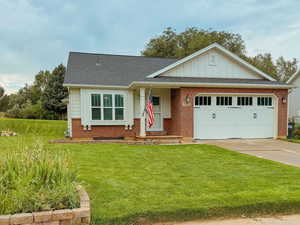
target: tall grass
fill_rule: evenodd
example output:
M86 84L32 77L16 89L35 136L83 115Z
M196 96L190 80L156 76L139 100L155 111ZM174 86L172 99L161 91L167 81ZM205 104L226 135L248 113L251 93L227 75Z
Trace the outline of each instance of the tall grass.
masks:
M79 199L78 194L75 189L77 178L76 172L71 165L71 161L67 153L63 151L51 151L43 149L42 145L36 144L34 148L7 152L4 156L0 158L0 214L10 214L24 212L44 211L45 210L71 208L78 207L79 203Z
M10 130L16 132L20 135L27 135L44 136L48 136L63 137L65 131L67 127L67 123L66 121L52 120L36 120L20 119L16 119L0 118L0 131L3 130Z

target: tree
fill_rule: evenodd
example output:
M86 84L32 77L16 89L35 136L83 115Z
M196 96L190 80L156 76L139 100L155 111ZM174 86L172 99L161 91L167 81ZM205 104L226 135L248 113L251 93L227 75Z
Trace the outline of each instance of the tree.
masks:
M68 96L68 92L67 88L63 87L64 76L66 71L65 65L61 64L60 65L56 67L48 77L42 96L42 104L44 108L45 109L49 111L54 112L58 115L62 116L66 111L66 104L61 101Z
M297 59L287 60L282 57L280 57L275 61L270 53L261 54L251 57L246 56L246 50L244 41L240 35L223 31L219 31L205 30L192 27L187 29L183 32L178 34L171 28L165 29L161 35L151 39L141 53L142 55L147 56L170 58L182 58L208 46L209 45L216 42L239 56L267 74L270 75L276 79L282 81L286 81L297 69Z
M245 54L245 45L240 35L223 31L216 31L200 29L193 27L187 29L183 32L178 34L171 28L165 29L161 35L150 40L145 49L141 53L142 55L147 56L152 56L170 58L182 58L210 45L216 42L223 46L234 53L240 56Z
M297 61L294 57L292 60L286 60L281 56L276 60L277 72L277 76L278 80L285 81L287 81L297 70Z
M270 53L267 53L263 54L259 54L256 56L252 57L248 57L244 56L243 58L251 64L253 65L262 71L272 76L276 79L277 77L277 70L276 66Z
M5 91L3 87L0 86L0 112L6 112L7 108L8 110L9 99L8 95L5 95Z
M259 54L256 56L252 57L248 57L244 56L243 58L250 63L255 66L259 69L267 74L272 76L274 78L279 81L287 81L297 70L297 61L295 58L291 60L287 60L282 57L283 56L280 57L276 60L273 59L270 53L267 53L263 54Z
M47 70L43 71L42 69L38 74L37 73L35 77L34 86L35 86L41 89L42 90L44 90L45 87L49 78L50 74L51 73Z
M0 87L0 98L4 96L5 91L3 87L1 85Z

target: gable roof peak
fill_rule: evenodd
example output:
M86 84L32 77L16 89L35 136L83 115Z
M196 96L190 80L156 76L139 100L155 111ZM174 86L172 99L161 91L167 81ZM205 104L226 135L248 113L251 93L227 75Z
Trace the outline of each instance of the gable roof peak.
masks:
M298 69L290 78L287 82L288 84L295 80L299 75L300 77L300 69Z
M270 81L276 81L275 79L265 73L249 63L241 58L237 55L228 50L224 47L216 42L204 48L199 50L194 53L183 58L177 61L158 71L147 76L147 78L153 78L158 76L162 73L170 70L177 66L186 62L210 50L214 48L218 49L226 55L232 58L237 61L244 66L252 71L253 71L258 74L262 77Z

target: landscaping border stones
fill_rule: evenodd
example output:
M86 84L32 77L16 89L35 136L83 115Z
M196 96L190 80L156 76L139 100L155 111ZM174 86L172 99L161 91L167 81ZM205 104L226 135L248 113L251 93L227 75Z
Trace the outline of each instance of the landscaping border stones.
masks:
M80 200L80 208L59 210L47 211L28 213L22 213L10 215L0 215L0 225L58 225L62 225L85 224L89 224L91 216L90 207L90 200L88 195L84 188L80 184L76 188L79 194Z

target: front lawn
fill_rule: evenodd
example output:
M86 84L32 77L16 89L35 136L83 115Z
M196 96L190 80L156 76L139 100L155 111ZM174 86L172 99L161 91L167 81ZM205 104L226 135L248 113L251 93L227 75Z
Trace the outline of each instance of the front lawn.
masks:
M300 143L300 139L293 139L288 141L291 141L289 142Z
M1 144L3 151L10 151L18 147L30 146L37 140L44 143L45 148L55 151L69 150L78 169L80 178L84 183L92 200L92 207L93 221L97 224L133 224L138 221L179 220L186 220L198 218L220 217L280 213L291 213L300 212L300 169L274 162L246 155L209 145L140 146L111 144L47 144L48 139L62 138L65 122L55 121L43 121L38 123L42 131L38 132L34 129L20 129L24 126L36 128L36 121L18 120L0 120L0 131L3 126L14 128L16 132L20 132L22 136L14 137L0 137ZM52 127L52 123L58 125Z
M300 139L286 139L283 141L286 141L296 143L300 143Z

